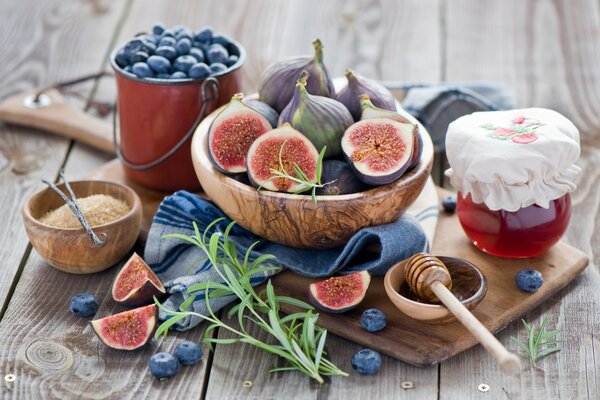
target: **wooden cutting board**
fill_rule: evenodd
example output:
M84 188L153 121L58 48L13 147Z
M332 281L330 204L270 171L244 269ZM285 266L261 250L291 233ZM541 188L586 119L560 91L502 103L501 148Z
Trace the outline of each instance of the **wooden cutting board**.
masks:
M492 332L498 332L530 310L538 306L556 293L579 274L589 264L586 254L564 243L560 242L544 255L530 259L520 260L503 259L487 255L474 247L465 236L456 216L441 212L432 251L433 254L463 258L478 266L488 279L488 291L486 297L474 311L474 315ZM335 334L413 365L422 367L433 365L453 356L477 344L473 336L457 322L441 325L431 325L409 318L398 311L385 294L382 277L374 277L363 302L355 309L343 314L333 314L321 313L318 323ZM89 178L125 183L137 191L143 203L143 218L141 238L145 240L154 214L161 200L167 193L161 193L146 189L127 180L118 161L114 160L92 173ZM308 301L308 285L315 280L303 277L288 271L277 275L272 279L276 292ZM535 268L544 275L544 285L536 293L528 294L517 289L514 280L515 273L522 268ZM366 308L377 307L388 316L388 325L383 331L376 333L366 332L359 324L360 315ZM284 305L283 312L297 311Z

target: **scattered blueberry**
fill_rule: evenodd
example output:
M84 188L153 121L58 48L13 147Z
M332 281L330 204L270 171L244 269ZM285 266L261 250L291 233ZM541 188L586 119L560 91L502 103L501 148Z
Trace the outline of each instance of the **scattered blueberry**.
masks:
M184 341L175 347L174 354L182 365L192 365L196 364L201 361L203 354L201 347L197 343L189 341Z
M192 49L191 47L189 54L194 57L196 58L197 62L203 62L205 61L204 52L199 48L193 47Z
M155 76L151 68L147 64L143 62L140 62L135 64L132 67L132 73L139 77L143 78L147 78Z
M381 366L381 357L379 353L373 350L369 349L362 349L353 355L351 361L352 366L359 374L366 375L370 375L374 374L378 372Z
M360 318L360 323L364 329L370 332L375 332L383 330L387 324L387 319L385 314L381 310L374 308L370 308L363 312Z
M169 60L174 60L177 56L177 51L174 47L168 46L161 46L159 47L158 47L155 53L155 55L161 56Z
M211 70L209 66L204 63L199 63L195 64L190 68L188 72L188 76L193 79L202 79L207 77L211 74Z
M95 314L99 307L98 300L91 293L82 292L74 295L71 299L69 303L69 309L71 313L79 317L87 317Z
M214 63L210 65L210 70L212 74L218 74L226 70L227 68L227 66L221 63Z
M188 77L186 73L179 71L177 71L170 75L171 80L172 79L185 79Z
M148 53L142 51L138 51L131 57L130 62L133 64L140 62L145 62L149 56Z
M219 44L223 46L227 46L230 42L230 40L227 36L220 34L218 35L214 35L212 38L211 43L214 44Z
M147 63L150 68L156 73L169 73L171 66L170 61L166 58L162 56L153 55L148 58Z
M170 353L166 352L160 352L155 354L150 358L149 363L149 369L152 374L160 380L170 378L176 375L179 369L179 362L177 358Z
M158 44L160 46L169 46L174 47L176 43L177 42L175 38L169 36L161 38Z
M517 272L515 276L515 281L518 288L523 291L530 293L537 291L541 287L543 283L543 278L542 274L538 271L533 269L524 269Z
M235 55L230 55L226 63L227 66L230 67L237 63L239 59L239 57Z
M196 33L194 37L195 40L201 42L209 42L212 38L213 34L213 30L212 27L208 26L196 32Z
M192 46L192 43L190 39L184 37L184 38L179 39L175 46L176 49L179 55L182 55L189 54L190 50Z
M455 196L446 196L442 201L442 205L444 209L445 212L450 213L454 213L456 209L457 202Z
M226 49L222 45L218 44L214 44L209 47L206 53L206 57L210 64L216 63L220 63L224 64L227 62L229 55Z
M160 35L165 31L166 27L163 23L157 22L153 27L152 32L156 35Z
M194 57L190 55L184 55L177 57L178 58L174 60L173 67L175 71L179 71L187 73L193 65L197 64L198 62L195 57Z
M124 49L120 49L116 54L115 57L115 61L119 67L123 68L129 65L130 64L129 59L130 58L126 57Z

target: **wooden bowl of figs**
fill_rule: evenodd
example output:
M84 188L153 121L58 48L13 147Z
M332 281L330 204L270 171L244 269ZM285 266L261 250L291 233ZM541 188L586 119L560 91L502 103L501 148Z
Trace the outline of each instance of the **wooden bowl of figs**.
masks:
M397 220L418 197L425 185L431 171L433 159L433 147L430 136L423 126L412 116L398 107L398 113L413 124L417 125L422 141L420 158L413 167L393 182L376 186L363 186L360 192L338 195L325 195L319 194L313 199L310 193L296 194L271 191L264 188L257 190L257 186L251 184L245 174L227 175L216 168L209 152L209 131L213 122L226 106L222 106L204 119L195 132L191 150L194 167L202 188L208 196L223 212L240 225L255 234L268 240L297 248L328 249L343 246L354 233L365 227L386 224Z

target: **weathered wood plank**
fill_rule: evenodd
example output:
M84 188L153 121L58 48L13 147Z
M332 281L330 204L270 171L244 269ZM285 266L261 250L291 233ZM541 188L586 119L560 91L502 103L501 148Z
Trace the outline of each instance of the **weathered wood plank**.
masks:
M598 51L597 33L600 28L598 3L593 1L484 2L448 1L446 17L447 78L452 81L483 80L507 83L514 89L519 106L542 106L556 109L574 120L587 143L597 143L600 135L595 98L598 92L600 76L596 70ZM600 327L600 321L597 311L600 306L599 241L599 219L600 191L597 185L600 167L600 150L590 145L585 147L580 161L583 171L579 178L579 188L573 195L573 210L572 221L564 241L590 254L591 264L576 280L543 306L527 314L525 320L538 323L543 315L548 315L552 325L561 329L560 338L566 340L562 351L541 360L537 370L530 367L525 359L521 378L505 377L481 347L473 348L441 365L440 399L476 399L482 396L477 387L481 382L489 385L491 398L529 399L596 399L599 395L600 366L597 355L598 339L594 334ZM497 336L510 350L519 351L509 336L525 340L525 332L521 324L514 323Z

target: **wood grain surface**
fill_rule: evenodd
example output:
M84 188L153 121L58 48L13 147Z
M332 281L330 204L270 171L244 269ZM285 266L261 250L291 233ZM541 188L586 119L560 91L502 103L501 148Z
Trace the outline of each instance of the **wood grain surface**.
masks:
M506 378L478 345L435 367L419 369L384 356L380 374L366 378L353 373L346 379L334 379L318 387L297 373L268 375L276 360L245 346L217 346L216 353L199 367L184 370L175 381L160 383L150 378L144 365L154 346L133 357L107 353L83 322L66 313L68 299L74 292L87 290L105 299L114 270L77 280L51 268L29 249L18 211L24 198L40 188L39 178L54 178L63 164L69 177L81 178L107 161L106 156L85 146L29 129L0 124L0 186L0 203L4 210L0 232L0 302L11 306L0 310L0 369L18 374L12 388L0 387L0 399L75 398L219 398L359 398L363 397L423 399L597 399L600 395L600 346L597 333L600 329L600 254L600 186L599 49L600 14L597 0L477 1L420 0L316 1L236 0L218 1L179 0L63 1L3 0L0 7L0 101L20 91L93 72L105 64L102 59L112 47L111 39L121 42L158 21L199 27L208 24L240 40L251 54L243 72L246 92L256 91L256 79L267 64L286 55L310 52L310 41L319 36L325 44L325 60L333 75L340 75L347 65L366 75L390 81L423 82L481 80L508 84L515 92L518 106L551 106L572 119L580 129L585 145L580 163L583 169L573 200L573 219L564 241L588 253L592 264L560 293L524 317L535 323L545 314L562 330L563 351L539 361L540 369L524 369L520 378ZM360 346L331 334L327 347L338 364L352 373L348 360ZM106 101L114 100L114 80L107 78L83 89L84 97ZM524 339L524 328L516 321L499 334L500 341L508 344L510 335ZM73 353L74 366L64 371L63 350L54 346L55 341ZM34 345L29 359L22 356L31 343L43 338L49 359ZM201 328L175 338L201 339ZM106 299L98 316L116 311ZM413 381L416 389L403 390L400 382ZM477 391L481 382L491 386L488 394ZM254 381L250 389L241 386L241 379Z

